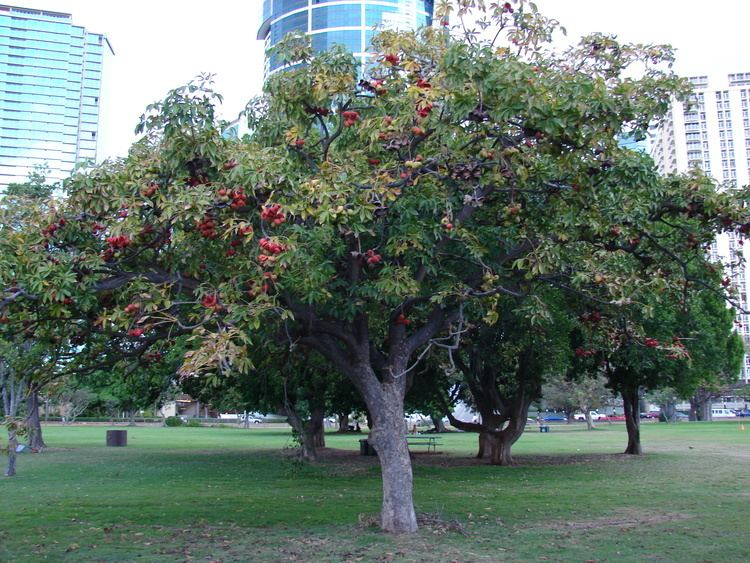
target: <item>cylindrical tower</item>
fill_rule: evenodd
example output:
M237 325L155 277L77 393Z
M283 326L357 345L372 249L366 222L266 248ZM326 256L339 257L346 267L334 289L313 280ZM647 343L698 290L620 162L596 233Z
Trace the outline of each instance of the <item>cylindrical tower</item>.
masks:
M313 48L317 51L323 51L335 44L343 45L357 57L364 66L376 26L383 24L388 28L415 29L424 25L432 25L433 0L263 0L263 21L258 32L258 39L265 40L267 49L273 46L289 32L300 31L311 35ZM279 70L280 64L266 57L264 76Z

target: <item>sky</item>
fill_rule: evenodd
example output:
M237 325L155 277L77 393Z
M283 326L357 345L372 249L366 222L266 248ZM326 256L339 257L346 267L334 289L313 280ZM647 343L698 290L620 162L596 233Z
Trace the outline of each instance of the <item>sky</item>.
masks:
M225 97L219 113L224 119L234 119L249 99L262 91L263 42L256 40L263 0L148 0L4 0L7 4L73 14L73 23L94 32L106 35L116 55L106 62L100 121L100 158L124 156L135 137L133 130L147 105L163 98L170 89L185 84L200 73L215 73L215 89ZM616 34L621 41L668 43L677 48L677 71L685 75L750 71L750 50L747 45L750 4L743 0L723 0L713 3L691 0L535 0L543 13L560 21L568 30L568 39L560 37L562 43L594 31Z

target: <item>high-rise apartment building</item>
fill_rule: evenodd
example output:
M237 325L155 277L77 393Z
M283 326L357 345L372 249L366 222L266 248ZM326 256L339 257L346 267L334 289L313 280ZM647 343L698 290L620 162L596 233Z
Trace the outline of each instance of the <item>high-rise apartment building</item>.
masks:
M68 176L76 163L96 157L103 60L112 49L104 35L89 32L83 27L73 24L71 14L0 5L0 193L8 183L24 181L35 165L45 165L50 171L48 179L60 180Z
M652 140L651 152L661 173L683 172L698 167L729 189L733 186L742 186L750 184L750 71L719 76L696 76L690 78L694 91L689 105L674 101L667 119L656 132ZM750 290L750 283L746 271L745 262L750 263L750 242L734 233L718 237L711 249L712 257L723 261L736 292L740 307L748 309ZM738 314L736 321L737 330L750 345L750 315ZM750 356L746 356L741 377L746 382L750 382Z
M390 28L413 29L432 23L433 0L263 0L263 22L258 32L258 40L265 40L267 49L275 45L289 32L298 31L311 35L313 49L317 51L325 51L335 44L343 45L357 57L364 66L368 52L372 51L370 45L376 26L383 25ZM265 77L278 70L281 64L272 57L266 61Z

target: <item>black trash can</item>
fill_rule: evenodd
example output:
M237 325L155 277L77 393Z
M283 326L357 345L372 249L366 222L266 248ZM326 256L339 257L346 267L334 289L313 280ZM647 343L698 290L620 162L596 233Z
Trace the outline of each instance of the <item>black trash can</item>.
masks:
M369 443L368 439L359 439L360 449L360 455L365 456L372 456L376 455L376 451Z
M127 430L108 430L106 433L106 445L109 447L127 447Z

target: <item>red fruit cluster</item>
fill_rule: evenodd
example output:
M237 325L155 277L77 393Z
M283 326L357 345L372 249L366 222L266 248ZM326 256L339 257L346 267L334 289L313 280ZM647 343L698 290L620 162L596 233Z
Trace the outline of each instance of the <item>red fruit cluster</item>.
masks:
M368 163L373 166L377 166L381 164L381 160L377 158L370 158L369 160L368 158Z
M655 348L659 346L659 343L657 339L650 337L644 339L644 345L647 347L651 348Z
M91 230L92 234L96 235L105 230L107 230L105 226L98 223L94 223Z
M156 352L150 352L145 354L144 356L144 360L151 363L157 363L162 360L163 356L162 352Z
M125 206L117 213L118 218L127 218L128 216L128 211L127 206Z
M197 227L201 234L205 238L212 239L216 238L218 234L215 230L215 223L210 216L206 215L202 220L198 221Z
M731 282L730 278L725 278L721 281L721 285L726 288L727 286L728 288L731 284Z
M395 66L395 65L399 64L400 60L398 56L399 55L392 54L388 54L384 56L384 61L390 64Z
M377 79L370 81L368 90L369 89L379 95L384 95L387 91L387 89L383 87L384 81L380 79Z
M275 204L268 206L264 207L261 213L261 219L269 222L273 225L276 226L280 225L285 222L285 217L283 213L279 204Z
M209 294L202 297L201 303L204 307L216 309L220 307L216 295Z
M382 261L382 257L372 249L369 249L365 254L366 261L368 265L375 265Z
M595 351L594 350L586 349L581 347L577 347L574 352L577 357L589 357L594 355Z
M585 323L598 324L602 319L601 313L597 310L592 310L594 311L584 313L580 315L580 320Z
M154 182L150 182L146 187L142 188L141 193L144 197L151 197L156 193L158 189L158 185Z
M253 227L250 225L243 225L239 227L238 232L239 234L244 236L253 234Z
M420 77L417 82L417 87L421 88L422 89L429 89L431 88L431 84Z
M344 127L350 127L354 125L360 117L359 113L351 110L347 110L342 112L342 116L344 117Z
M223 167L223 170L227 171L232 169L238 165L237 161L234 159L230 159L230 160L224 163L222 169Z
M433 105L430 101L425 103L417 103L417 113L420 118L425 118L429 115L433 108Z
M302 138L297 138L294 142L294 146L298 148L301 148L305 146L305 140Z
M416 136L424 136L426 131L422 128L418 126L415 126L411 128L411 130L412 134Z
M244 192L243 188L238 188L229 193L232 200L230 204L230 208L234 209L238 209L246 206L246 196Z
M135 315L139 314L141 308L139 304L135 303L130 303L124 308L124 312L129 315Z
M285 246L279 242L273 241L267 238L263 238L259 240L259 245L263 252L272 255L277 255L286 250Z
M203 173L198 175L191 175L188 179L188 184L191 188L202 184L211 185L207 178Z
M144 329L140 328L136 328L128 330L128 336L133 337L137 337L135 338L142 336L144 333Z
M400 325L407 326L411 324L411 320L406 317L402 312L401 314L399 314L395 321L395 324Z
M142 236L144 237L154 233L154 228L152 224L148 223L139 231L138 236Z
M111 249L123 249L127 247L131 244L131 240L125 235L119 235L106 238L106 242Z
M228 257L233 257L235 254L236 256L236 250L233 248L231 248L227 250L225 254Z
M505 2L503 5L503 11L507 13L513 13L514 10L513 9L510 3L511 2Z
M57 223L52 223L45 228L41 230L41 234L45 237L50 237L54 236L55 232L58 230L59 226L64 226L65 223L63 218L63 220L61 220L61 224Z

